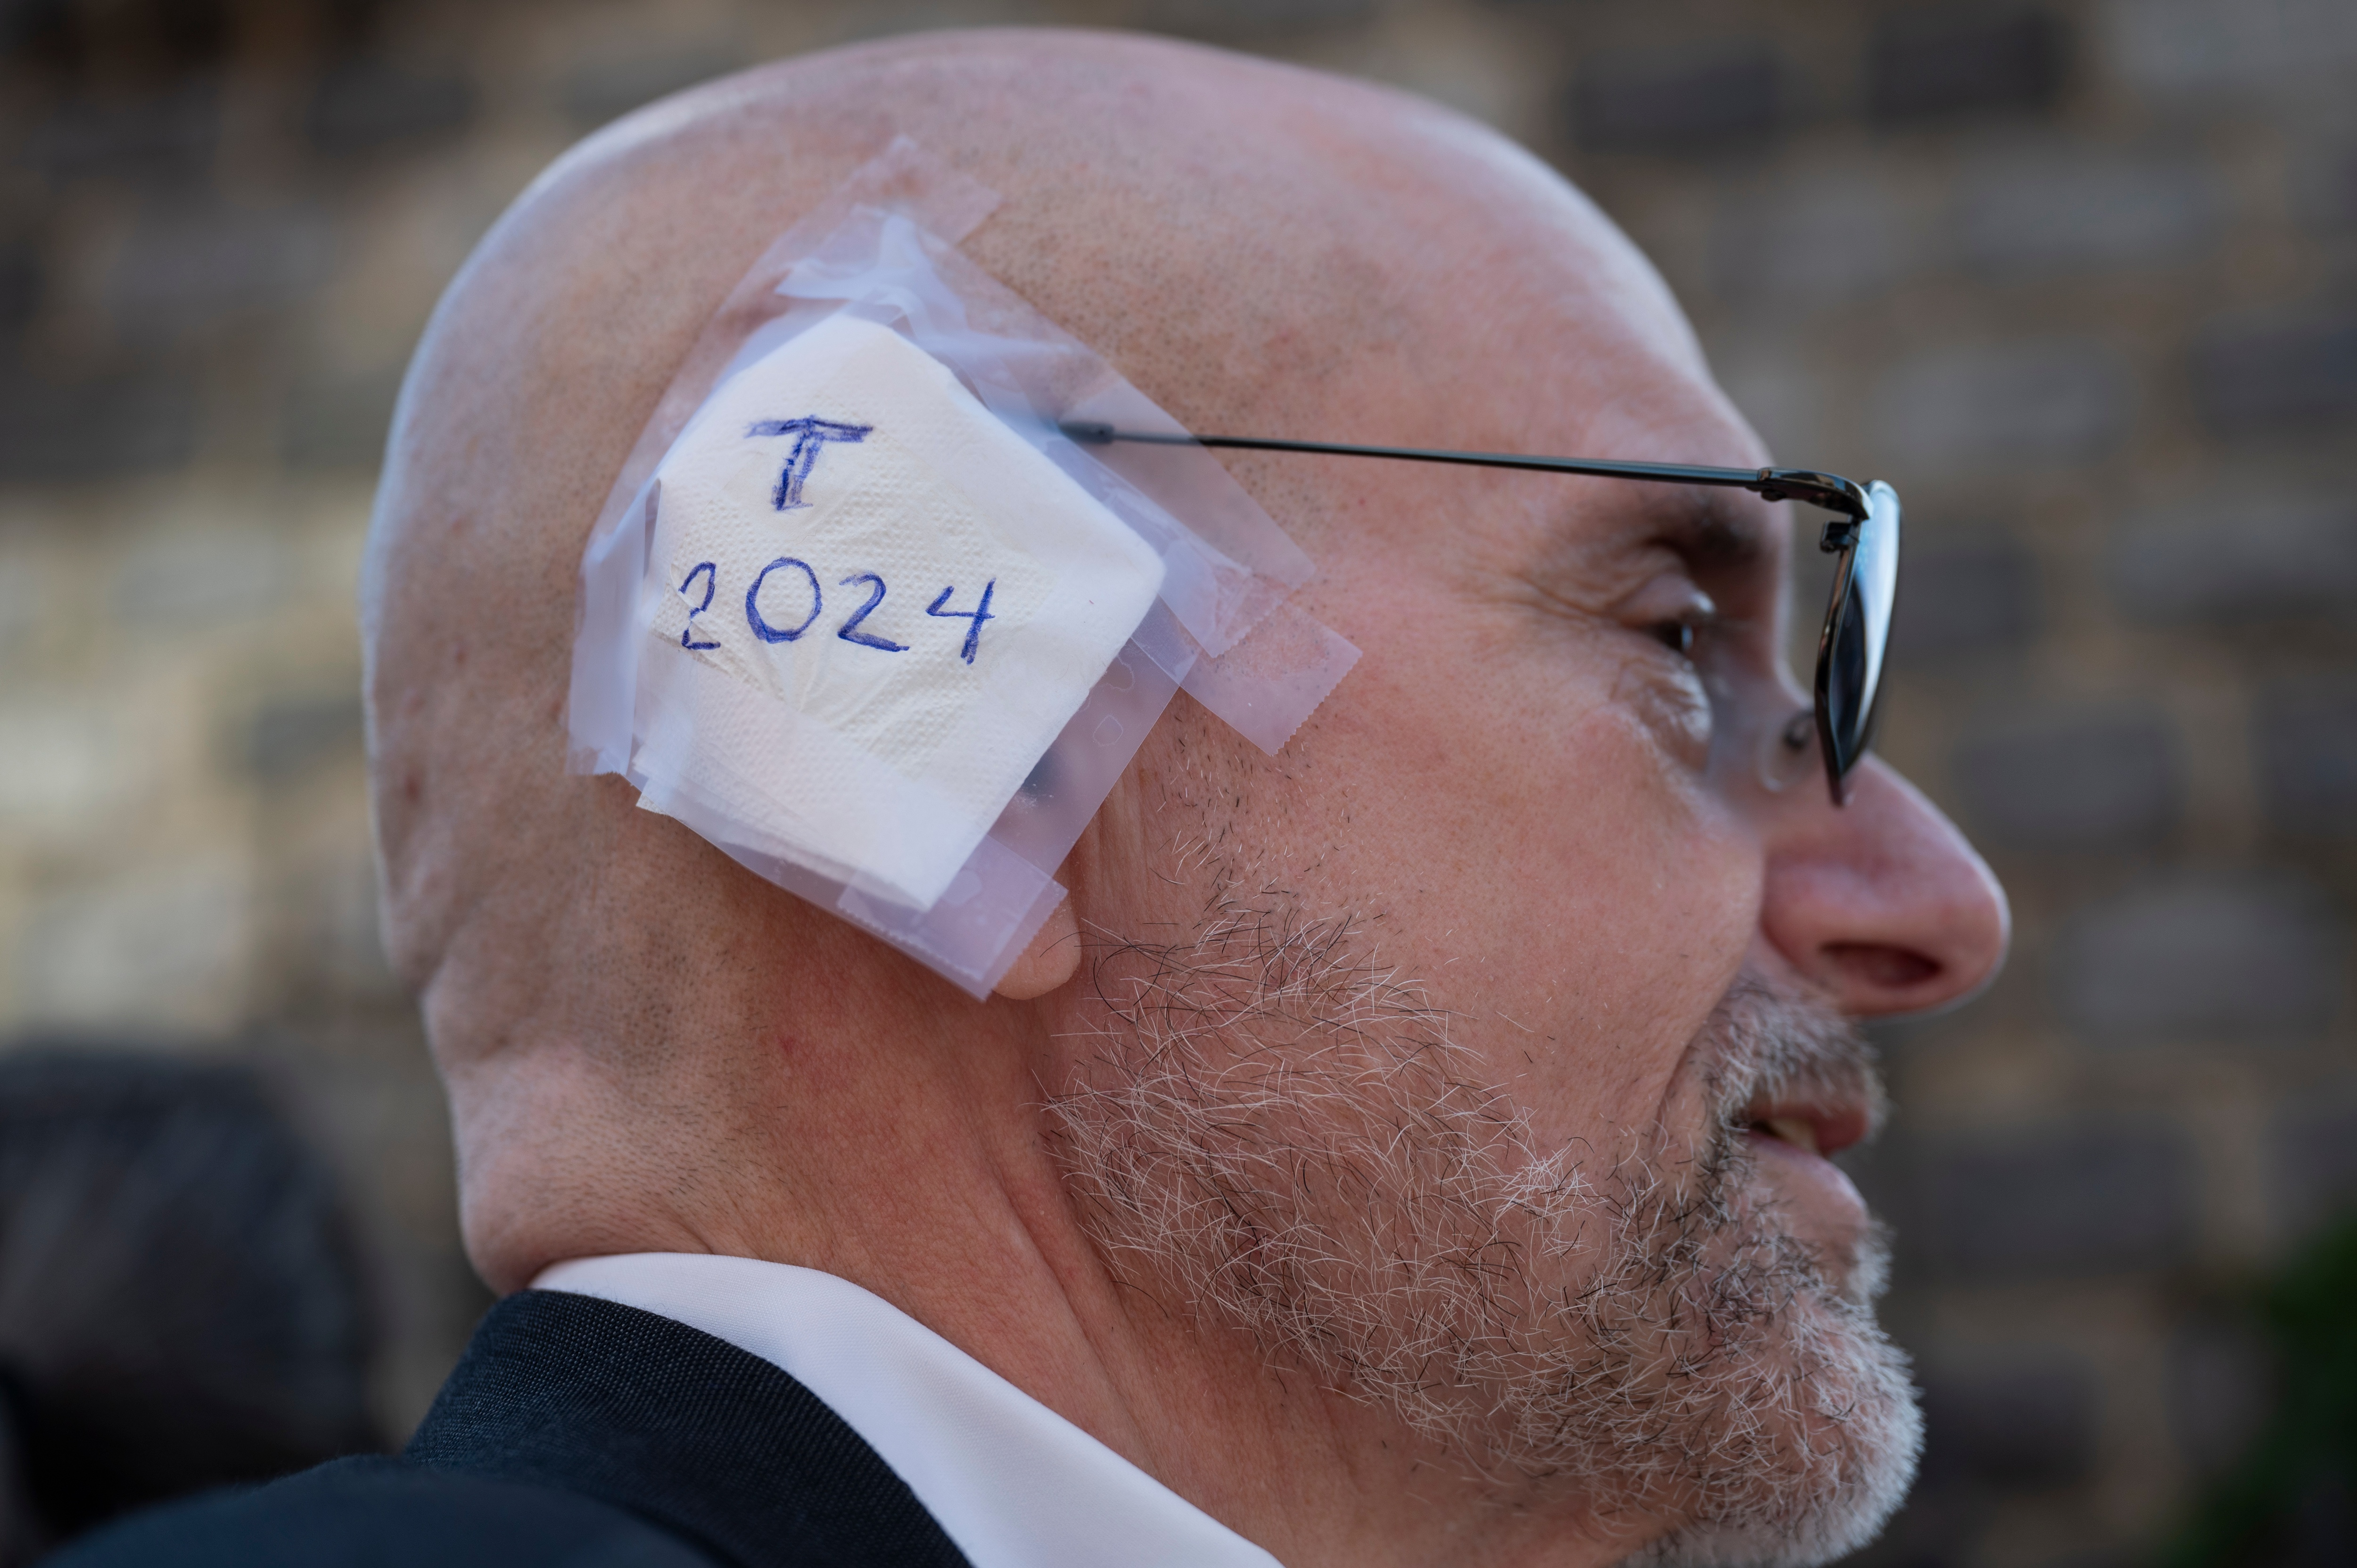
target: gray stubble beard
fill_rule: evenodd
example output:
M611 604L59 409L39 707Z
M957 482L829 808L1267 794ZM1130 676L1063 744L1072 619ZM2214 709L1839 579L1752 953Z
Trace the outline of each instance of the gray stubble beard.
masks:
M1094 1242L1123 1278L1203 1324L1249 1333L1273 1365L1295 1367L1394 1415L1505 1503L1528 1508L1561 1498L1598 1536L1652 1535L1638 1558L1650 1563L1823 1563L1871 1540L1910 1483L1921 1434L1905 1359L1876 1325L1869 1306L1883 1273L1878 1236L1839 1284L1788 1230L1756 1170L1739 1116L1761 1086L1817 1082L1875 1092L1867 1047L1829 1010L1745 981L1731 990L1688 1054L1712 1107L1711 1125L1684 1134L1646 1128L1620 1151L1542 1147L1505 1087L1487 1082L1419 986L1363 959L1348 919L1303 921L1280 893L1224 899L1187 944L1107 944L1092 954L1103 1021L1093 1060L1049 1107L1064 1165Z

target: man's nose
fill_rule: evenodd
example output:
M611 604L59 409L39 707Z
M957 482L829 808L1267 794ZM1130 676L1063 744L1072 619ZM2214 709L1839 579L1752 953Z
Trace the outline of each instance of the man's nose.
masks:
M1889 1015L1937 1007L1972 994L1996 974L2009 941L2009 913L2003 891L1985 863L1949 821L1898 773L1870 757L1851 774L1848 803L1838 810L1815 788L1781 811L1771 830L1762 918L1764 936L1799 972L1825 989L1845 1011L1858 1016Z

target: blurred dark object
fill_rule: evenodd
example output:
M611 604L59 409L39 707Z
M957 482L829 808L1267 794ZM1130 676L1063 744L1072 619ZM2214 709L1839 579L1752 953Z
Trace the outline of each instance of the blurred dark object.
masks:
M1594 152L1687 154L1735 147L1756 149L1772 138L1781 124L1784 93L1783 66L1775 49L1764 40L1738 38L1675 50L1647 49L1600 54L1582 60L1576 70L1572 91L1572 127L1577 145Z
M1932 1489L1967 1486L2028 1490L2068 1485L2083 1479L2096 1468L2098 1389L2093 1369L2067 1352L2049 1352L1996 1359L1979 1357L1925 1369L1922 1384L1927 1438L1920 1482Z
M1970 114L2047 110L2058 98L2069 74L2070 38L2063 19L2040 8L2010 9L1980 4L1893 10L1879 20L1871 39L1867 80L1868 111L1879 124L1899 124Z
M329 1171L300 1140L252 1069L135 1055L54 1049L0 1057L0 1460L13 1449L14 1472L0 1471L0 1568L27 1562L44 1547L134 1508L211 1487L269 1478L345 1454L382 1449L366 1391L376 1331L353 1238Z
M2235 1467L2216 1486L2165 1559L2169 1568L2316 1568L2357 1562L2357 1214L2349 1215L2323 1233L2279 1273L2256 1307L2278 1366L2281 1395L2274 1414Z
M361 58L335 68L321 80L305 118L305 135L314 147L331 156L350 156L457 133L464 128L474 111L473 92L465 78L451 71L419 72Z

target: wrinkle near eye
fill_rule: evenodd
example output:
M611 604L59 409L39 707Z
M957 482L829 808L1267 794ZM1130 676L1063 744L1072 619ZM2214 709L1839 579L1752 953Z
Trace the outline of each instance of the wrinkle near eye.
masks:
M1612 688L1611 700L1632 714L1666 753L1685 768L1698 772L1707 765L1713 733L1713 714L1707 693L1693 664L1664 655L1650 659L1632 657L1624 662Z
M1496 537L1512 553L1492 558L1491 589L1555 618L1585 624L1613 637L1643 637L1653 659L1681 660L1662 632L1664 623L1685 621L1696 630L1689 656L1704 667L1764 674L1781 668L1784 521L1756 498L1736 491L1598 480L1531 507L1517 526ZM1692 726L1683 720L1670 727L1683 733Z

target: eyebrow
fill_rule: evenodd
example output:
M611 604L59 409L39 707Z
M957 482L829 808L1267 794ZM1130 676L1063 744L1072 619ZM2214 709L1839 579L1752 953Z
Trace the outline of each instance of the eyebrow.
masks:
M1653 526L1669 544L1699 568L1733 575L1765 569L1774 564L1777 552L1768 529L1758 520L1735 508L1731 497L1717 491L1689 489L1645 509L1654 518Z

